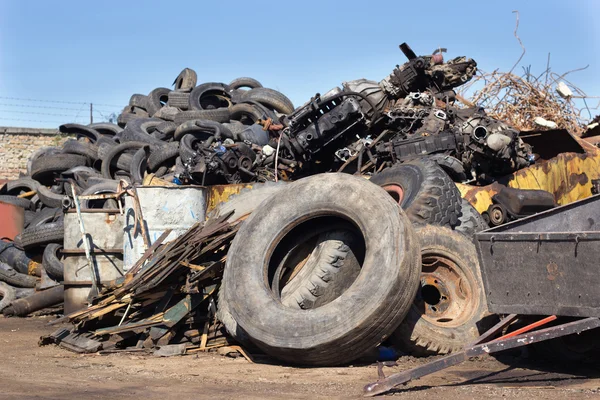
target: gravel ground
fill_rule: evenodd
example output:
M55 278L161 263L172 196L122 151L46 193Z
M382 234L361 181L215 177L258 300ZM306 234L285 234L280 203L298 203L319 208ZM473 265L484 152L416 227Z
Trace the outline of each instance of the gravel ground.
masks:
M274 364L252 364L241 358L234 359L220 356L215 353L166 358L133 354L91 355L79 355L54 346L38 347L37 343L40 336L50 333L54 328L45 325L51 318L39 317L20 319L5 319L0 317L0 399L27 398L58 399L134 398L155 399L243 398L248 399L301 399L362 398L362 386L376 379L377 374L375 366L366 366L327 368L296 368L279 366ZM404 386L387 397L436 400L441 399L503 399L507 398L584 399L600 397L600 368L565 367L562 363L537 362L523 354L514 354L500 359L488 358L475 359ZM396 367L385 368L385 373L389 374L424 364L426 360L403 356Z

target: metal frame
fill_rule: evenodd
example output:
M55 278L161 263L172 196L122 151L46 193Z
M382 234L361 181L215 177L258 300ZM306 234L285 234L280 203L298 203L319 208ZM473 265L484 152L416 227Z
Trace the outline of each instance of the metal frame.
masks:
M476 342L460 352L443 357L421 366L386 377L384 375L380 365L378 370L380 379L375 382L366 385L363 390L365 396L370 397L388 392L397 386L458 364L466 361L470 357L486 355L539 342L569 335L600 327L600 319L593 317L583 319L531 332L531 330L555 320L557 316L550 316L497 339L489 341L485 341L496 335L516 319L517 315L511 314L478 338Z

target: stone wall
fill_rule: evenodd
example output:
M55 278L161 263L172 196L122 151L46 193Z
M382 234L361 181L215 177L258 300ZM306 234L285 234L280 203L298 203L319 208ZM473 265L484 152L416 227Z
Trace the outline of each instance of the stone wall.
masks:
M0 127L0 179L15 179L19 177L19 173L26 173L27 160L32 153L40 147L51 146L61 146L68 137L59 133L56 129L21 128L9 127Z

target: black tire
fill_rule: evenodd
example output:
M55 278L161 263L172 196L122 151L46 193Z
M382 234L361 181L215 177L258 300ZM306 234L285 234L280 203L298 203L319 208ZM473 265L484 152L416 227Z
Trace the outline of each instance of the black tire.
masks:
M0 195L0 202L14 205L15 206L22 208L25 210L33 210L33 205L31 201L29 199L16 197L17 196L4 195Z
M371 182L381 186L392 195L409 216L413 222L441 225L456 226L461 213L461 196L455 184L445 172L433 161L425 159L420 159L386 169L371 178Z
M47 223L56 222L64 218L64 214L61 208L45 208L38 212L37 212L35 217L31 220L30 225L32 227L40 226Z
M234 90L242 88L254 89L257 88L262 88L263 86L258 80L248 77L241 77L231 81L228 86L229 86L231 90Z
M87 142L80 141L72 139L68 139L63 145L63 153L72 154L76 154L85 156L89 159L91 164L98 159L98 146L94 144Z
M252 122L252 123L256 123L259 119L266 119L264 112L257 107L251 104L244 103L240 103L230 107L230 119L232 120L241 121L242 118L245 117L249 118Z
M91 128L94 129L102 135L111 137L112 136L118 135L123 129L117 125L116 124L108 123L100 122L102 123L94 123L87 125Z
M49 277L58 282L62 281L64 278L64 266L58 255L63 247L61 244L50 243L52 244L48 244L44 250L42 264L44 269L49 276Z
M310 238L288 254L287 258L295 270L300 266L299 272L287 282L281 293L281 300L283 305L291 308L304 309L311 309L320 307L331 302L343 294L357 278L361 270L360 260L364 258L364 249L360 249L360 239L354 230L344 230L340 229L314 235L315 241Z
M192 69L188 68L184 68L175 79L173 83L175 90L192 90L196 86L197 82L197 76L196 72Z
M164 123L163 120L156 118L141 118L129 122L124 130L120 135L121 143L129 142L133 141L144 142L152 144L160 144L163 142L152 135L152 130L156 129L156 127Z
M464 167L463 163L454 157L447 155L437 154L426 157L436 162L455 182L463 182L467 180L467 176Z
M174 121L175 116L181 111L178 108L166 105L161 108L155 113L154 112L153 118L156 118L161 119L167 121Z
M76 139L86 138L92 142L95 143L98 139L100 137L100 133L94 129L88 126L72 123L64 124L59 127L59 131L64 134L72 135L76 135Z
M0 261L15 269L18 273L29 274L30 270L34 269L37 264L36 262L32 260L32 255L16 247L15 243L2 240L0 242Z
M37 280L35 277L17 272L16 270L4 263L0 262L0 281L8 284L12 286L24 288L33 288L36 286Z
M19 178L19 179L7 182L3 187L0 193L3 195L18 196L24 193L35 191L39 188L39 182L29 178Z
M106 181L99 183L93 185L83 191L82 195L106 194L109 193L117 193L118 181L112 180L106 180ZM98 209L102 208L107 201L105 200L83 200L81 203L81 209Z
M140 108L147 109L148 97L148 96L141 94L134 94L130 97L129 104L131 106L135 106Z
M151 118L165 105L167 104L168 100L168 95L171 90L167 88L156 88L149 93L147 97L146 106L146 110Z
M187 121L200 119L203 120L210 120L218 122L228 122L230 119L230 112L228 108L217 108L219 109L203 110L197 110L183 111L179 113L175 116L174 121L177 125L180 125Z
M155 130L155 134L156 134L156 132L160 133L162 137L167 138L172 137L174 133L178 126L178 125L171 121L166 121L156 126ZM160 139L163 140L165 139Z
M222 301L226 302L232 317L253 342L269 355L294 364L313 365L335 365L350 362L379 344L399 325L411 304L418 286L419 264L419 248L414 231L405 214L387 194L363 179L344 174L320 174L291 183L262 204L242 225L230 248L224 273ZM353 221L351 225L359 227L367 249L360 276L344 294L326 305L307 311L285 307L265 281L265 265L272 263L278 264L280 247L285 248L286 237L295 238L294 228L307 231L318 225L332 231L334 224L326 224L329 217L335 223Z
M64 239L64 224L62 220L56 222L48 223L37 226L31 226L24 230L15 239L15 243L20 247L26 250L39 246L42 246L51 243L62 243Z
M454 229L466 235L471 238L478 232L488 229L489 227L482 215L465 199L462 199L461 204L461 212L462 214L459 218L459 223Z
M125 128L128 123L136 119L141 118L148 118L148 116L143 116L136 114L131 111L129 106L121 112L117 118L117 122L118 124L121 128Z
M111 168L117 167L117 156L125 151L134 149L136 150L148 145L148 143L142 142L136 142L132 141L130 142L126 142L112 148L106 156L102 161L101 172L103 177L107 179L113 179ZM130 173L131 162L127 167L126 171Z
M497 321L488 313L486 300L475 245L466 237L445 227L430 225L417 226L417 233L420 241L423 270L421 274L421 287L405 319L391 337L392 342L405 352L420 356L435 354L445 354L461 350Z
M62 201L65 195L52 192L52 190L42 185L40 185L38 189L38 195L41 202L46 206L52 208L62 208ZM69 195L72 193L68 193Z
M169 92L168 98L168 104L169 106L177 108L181 110L188 110L189 106L189 101L190 93L188 92L174 90L176 91Z
M61 153L62 149L57 147L41 147L32 153L29 158L27 162L27 175L31 176L32 172L32 165L35 161L41 157L48 156L53 154L57 154Z
M290 99L280 92L267 88L255 88L257 89L252 89L242 95L242 100L253 100L271 108L278 112L285 114L291 114L294 110L294 106Z
M130 167L131 177L133 183L140 183L143 181L147 168L147 163L148 157L150 153L150 145L145 145L136 152L132 158L132 162Z
M159 146L155 146L151 148L151 152L148 158L148 167L151 172L155 171L162 165L171 160L173 164L175 159L179 154L179 142L174 142L172 143L167 143L163 145Z
M0 282L0 298L1 296L0 305L0 312L5 308L9 306L12 302L12 301L16 300L16 293L15 288L3 282Z
M65 171L77 166L90 166L87 157L74 154L52 154L54 155L37 158L32 164L32 178L43 184L52 184L54 175Z
M197 86L191 91L189 99L189 110L205 110L222 108L231 106L230 97L230 89L226 84L214 82L209 82Z
M132 154L128 153L122 153L117 156L116 161L116 167L121 170L127 170L131 164L132 158ZM98 150L99 158L100 160L104 160L112 149L120 144L115 143L114 145L101 145ZM115 162L113 159L113 163Z

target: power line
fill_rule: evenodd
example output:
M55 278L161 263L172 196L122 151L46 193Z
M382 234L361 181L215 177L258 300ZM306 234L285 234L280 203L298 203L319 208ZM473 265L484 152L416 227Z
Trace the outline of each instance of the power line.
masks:
M35 102L52 103L63 104L82 105L91 104L88 102L72 102L68 101L48 100L38 99L22 98L8 97L4 97L0 96L0 99L9 100L26 101ZM123 107L123 106L107 104L96 104L100 106L113 107Z
M39 115L54 116L68 117L72 117L72 114L65 114L47 113L43 113L27 111L7 110L0 110L0 112L7 113L29 114Z
M68 110L77 111L80 109L76 108L58 107L51 106L47 106L27 105L20 104L4 103L0 103L0 106L23 107L21 108L38 108L49 109Z
M0 117L0 120L20 121L25 122L35 122L54 123L61 123L57 121L41 120L23 119L10 118Z

